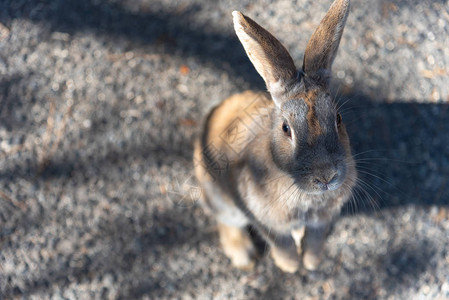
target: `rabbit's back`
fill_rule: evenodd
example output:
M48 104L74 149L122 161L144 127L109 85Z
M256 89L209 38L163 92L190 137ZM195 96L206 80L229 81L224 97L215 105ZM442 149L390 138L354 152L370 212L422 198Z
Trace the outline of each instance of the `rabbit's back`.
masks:
M231 96L213 109L207 118L202 131L195 143L195 149L194 153L195 167L201 167L202 175L197 173L201 182L205 174L214 177L220 176L229 171L235 165L241 163L244 158L249 143L263 132L269 131L270 115L274 105L271 99L267 93L250 91L245 92Z

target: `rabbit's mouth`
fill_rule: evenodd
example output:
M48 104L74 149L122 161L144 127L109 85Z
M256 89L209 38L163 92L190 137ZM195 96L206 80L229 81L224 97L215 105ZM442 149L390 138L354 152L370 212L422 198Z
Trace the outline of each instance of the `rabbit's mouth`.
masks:
M318 176L312 177L305 180L300 180L296 179L296 184L302 189L305 194L312 195L320 195L340 189L342 186L344 181L345 175L339 172L329 177Z
M328 184L323 186L321 185L317 187L315 186L307 190L306 191L307 194L312 195L320 195L324 194L328 192L332 192L339 189L342 185L341 183L336 183L334 184Z

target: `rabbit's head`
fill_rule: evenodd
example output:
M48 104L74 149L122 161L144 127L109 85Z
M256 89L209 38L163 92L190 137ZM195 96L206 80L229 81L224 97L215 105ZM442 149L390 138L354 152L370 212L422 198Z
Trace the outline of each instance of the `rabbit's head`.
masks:
M263 78L275 104L275 108L272 116L270 144L272 159L279 168L290 175L300 189L309 194L318 194L337 189L343 184L347 176L351 155L348 136L340 114L338 112L329 91L329 84L332 64L335 57L342 34L349 8L349 0L335 0L328 12L312 36L306 48L302 67L298 72L290 55L278 40L254 21L239 12L233 12L234 28L250 59L258 72Z

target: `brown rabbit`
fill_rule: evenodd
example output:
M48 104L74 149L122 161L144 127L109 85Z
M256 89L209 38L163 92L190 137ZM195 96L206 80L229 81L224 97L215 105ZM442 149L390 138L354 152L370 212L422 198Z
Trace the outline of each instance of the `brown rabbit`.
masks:
M302 69L298 72L290 55L277 39L251 19L236 11L233 12L234 28L248 56L258 72L263 78L270 94L250 91L230 97L212 110L205 123L203 131L195 143L194 156L195 172L203 190L203 204L217 219L221 245L225 253L236 267L247 269L254 266L254 246L244 226L252 224L270 244L272 256L277 266L287 272L295 272L302 262L305 268L311 270L316 269L320 261L323 245L334 217L338 215L342 206L349 198L356 181L355 163L351 154L349 139L344 125L329 92L331 67L337 51L349 9L349 0L335 0L308 43L305 53Z

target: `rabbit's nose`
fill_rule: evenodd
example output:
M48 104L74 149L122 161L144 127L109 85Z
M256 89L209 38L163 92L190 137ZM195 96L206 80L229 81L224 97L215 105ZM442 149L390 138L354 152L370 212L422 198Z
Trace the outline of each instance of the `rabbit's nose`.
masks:
M338 180L338 171L335 170L335 171L330 172L329 174L317 177L313 180L314 184L316 184L321 190L325 191L333 188L333 187Z

